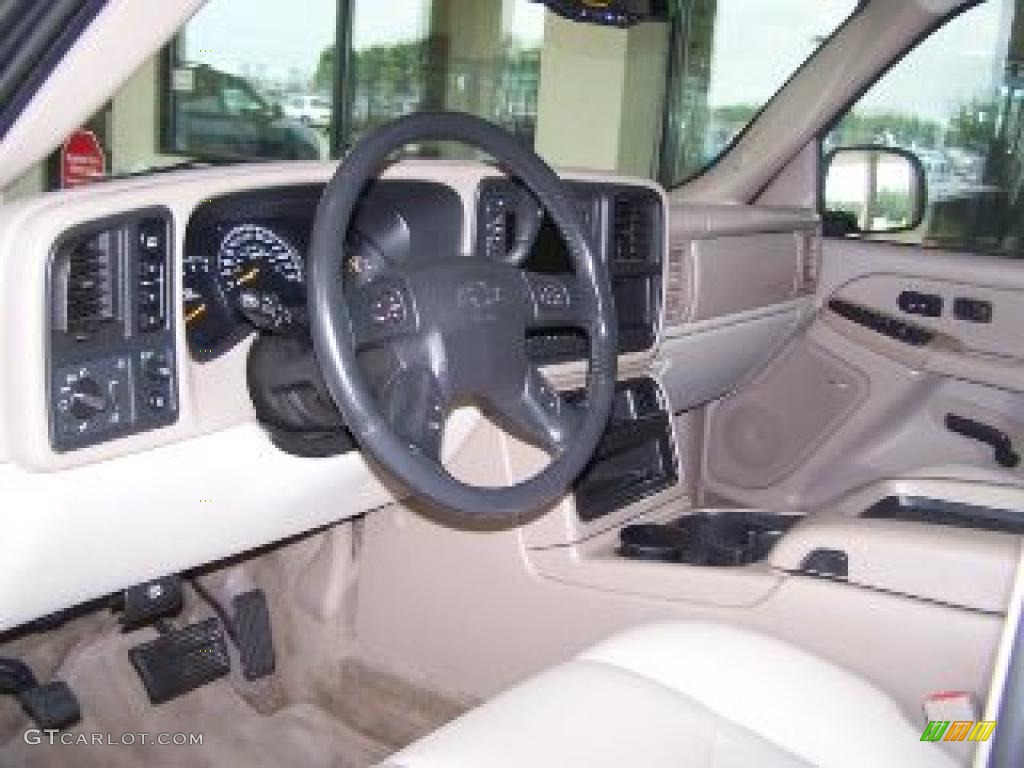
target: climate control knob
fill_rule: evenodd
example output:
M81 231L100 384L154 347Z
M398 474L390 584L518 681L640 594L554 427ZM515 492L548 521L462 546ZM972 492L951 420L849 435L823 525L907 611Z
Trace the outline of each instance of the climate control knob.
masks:
M86 376L79 379L74 383L70 398L69 412L78 420L86 421L108 410L109 402L99 383L94 379Z

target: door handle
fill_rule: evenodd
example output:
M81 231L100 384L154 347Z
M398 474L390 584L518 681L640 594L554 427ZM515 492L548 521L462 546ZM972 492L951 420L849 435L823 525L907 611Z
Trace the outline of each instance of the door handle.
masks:
M1020 462L1020 456L1014 449L1010 436L1004 431L981 422L951 413L947 413L945 419L945 425L948 430L959 435L990 445L993 449L995 461L1000 465L1007 468L1016 468Z

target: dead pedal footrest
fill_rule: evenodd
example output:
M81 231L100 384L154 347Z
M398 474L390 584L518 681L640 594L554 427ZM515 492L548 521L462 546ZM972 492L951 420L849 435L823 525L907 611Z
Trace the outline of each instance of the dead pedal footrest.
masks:
M230 671L230 660L222 627L218 619L212 618L178 629L174 629L146 643L136 646L129 651L130 660L142 680L152 704L160 704L222 677Z

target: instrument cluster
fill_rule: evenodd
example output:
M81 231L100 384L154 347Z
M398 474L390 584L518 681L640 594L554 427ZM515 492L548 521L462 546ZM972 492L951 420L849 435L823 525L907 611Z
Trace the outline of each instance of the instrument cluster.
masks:
M202 363L219 357L256 330L273 331L306 326L306 259L315 213L322 191L322 185L302 185L239 193L205 202L192 216L186 232L182 297L188 344L192 358ZM368 281L390 265L408 258L414 245L423 253L449 254L458 252L462 222L462 206L456 194L446 186L424 182L379 182L367 189L346 242L346 278L356 282Z
M275 327L294 322L305 306L305 264L303 255L278 222L231 224L215 227L219 241L215 253L186 254L184 259L183 296L187 334L193 358L201 360L215 356L225 345L248 333L247 324L254 327L265 325Z

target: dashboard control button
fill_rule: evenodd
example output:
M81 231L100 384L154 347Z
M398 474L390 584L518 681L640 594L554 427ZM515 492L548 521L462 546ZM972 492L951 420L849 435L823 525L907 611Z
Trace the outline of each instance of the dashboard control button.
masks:
M168 399L165 394L158 392L154 392L149 395L147 402L151 410L157 411L161 411L166 409L168 405Z
M156 354L149 358L144 365L144 370L147 377L153 381L167 381L171 379L172 375L172 370L166 358L160 354Z
M147 311L139 312L138 323L140 331L145 332L150 332L162 328L163 324L163 318L157 313Z
M81 421L86 421L106 411L109 405L108 400L100 385L96 380L89 377L82 377L73 384L70 400L69 409L72 416Z
M139 245L141 250L146 253L162 255L165 249L166 228L164 222L159 219L146 219L139 222L138 231Z

